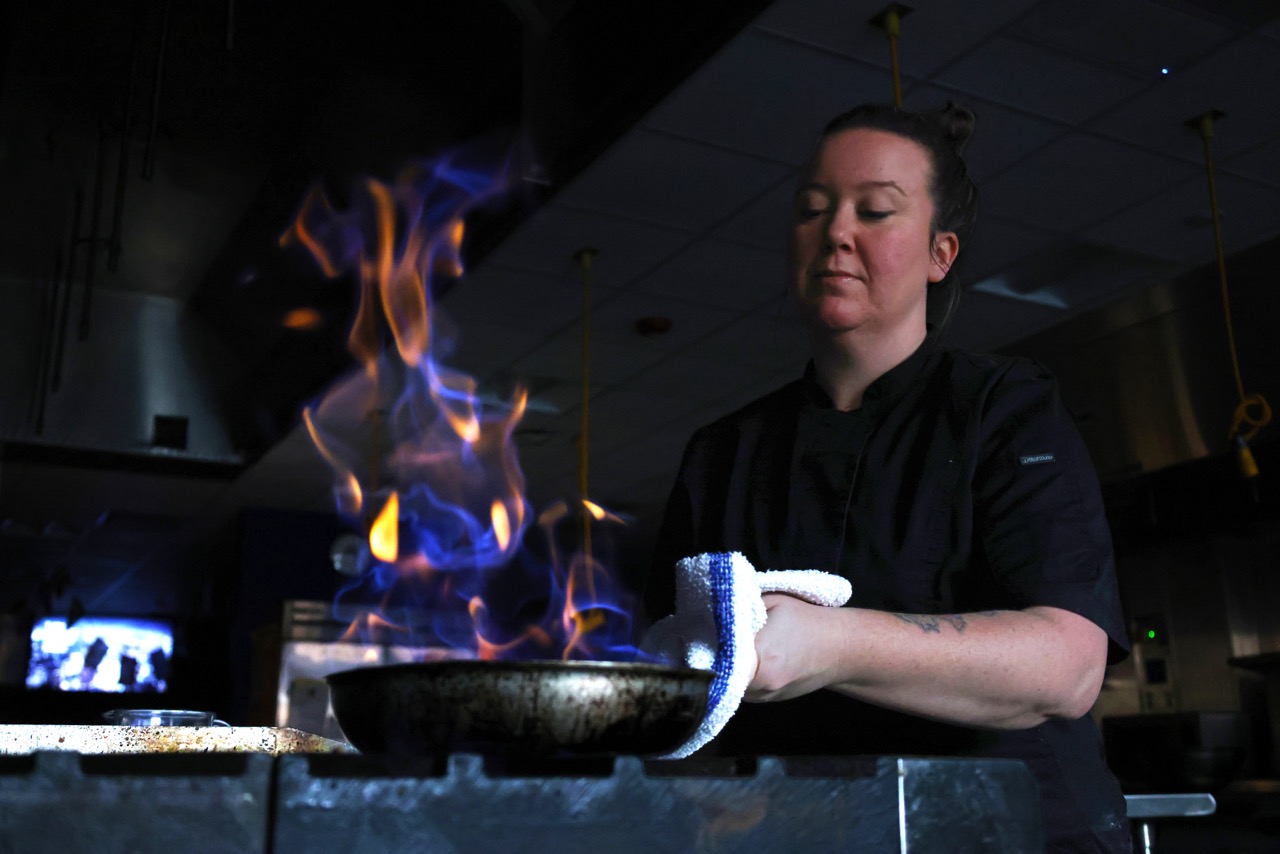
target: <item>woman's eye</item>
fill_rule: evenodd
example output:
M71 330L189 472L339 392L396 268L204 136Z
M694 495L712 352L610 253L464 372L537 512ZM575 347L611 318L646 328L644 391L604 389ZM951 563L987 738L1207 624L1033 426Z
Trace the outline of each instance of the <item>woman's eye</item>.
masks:
M858 212L861 218L874 221L883 220L889 217L894 212L891 210L871 210L865 209Z
M814 219L822 215L825 211L821 208L809 207L802 207L797 210L797 218L802 221L806 221Z

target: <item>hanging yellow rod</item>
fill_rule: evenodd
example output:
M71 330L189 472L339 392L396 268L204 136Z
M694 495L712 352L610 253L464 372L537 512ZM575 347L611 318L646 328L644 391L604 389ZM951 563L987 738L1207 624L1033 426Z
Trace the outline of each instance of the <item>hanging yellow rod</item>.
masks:
M892 3L871 19L869 23L885 31L889 41L894 105L900 109L903 105L900 67L898 49L898 41L901 36L901 19L912 11L911 7L896 3Z
M1229 351L1239 403L1234 412L1227 438L1236 448L1242 475L1249 479L1258 475L1258 469L1248 444L1262 427L1270 422L1272 414L1269 404L1261 394L1246 394L1239 362L1230 304L1224 243L1221 226L1221 216L1216 189L1211 143L1216 121L1226 115L1219 110L1211 110L1184 123L1199 132L1203 144L1220 288ZM1250 408L1256 408L1257 415L1251 414Z

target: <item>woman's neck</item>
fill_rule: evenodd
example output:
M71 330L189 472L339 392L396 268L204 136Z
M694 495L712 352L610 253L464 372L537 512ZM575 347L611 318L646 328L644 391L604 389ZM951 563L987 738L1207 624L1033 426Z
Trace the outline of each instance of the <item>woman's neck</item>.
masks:
M814 336L812 341L816 380L831 399L835 408L844 412L860 408L864 393L873 382L912 355L924 341L928 330L923 323L918 325L912 324L890 332L866 332L862 330L850 330L840 335L823 337Z

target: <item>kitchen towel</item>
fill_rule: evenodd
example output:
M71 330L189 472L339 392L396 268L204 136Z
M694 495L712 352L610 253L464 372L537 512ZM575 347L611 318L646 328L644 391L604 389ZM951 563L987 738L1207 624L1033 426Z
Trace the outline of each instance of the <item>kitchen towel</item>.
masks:
M815 604L837 607L848 601L852 593L848 579L818 570L757 571L741 552L703 554L678 561L676 569L675 613L655 623L643 640L641 649L669 663L713 671L707 712L697 731L684 745L662 758L685 758L713 739L737 710L754 675L754 655L740 655L740 651L754 649L754 637L767 620L762 594L772 592L785 593Z

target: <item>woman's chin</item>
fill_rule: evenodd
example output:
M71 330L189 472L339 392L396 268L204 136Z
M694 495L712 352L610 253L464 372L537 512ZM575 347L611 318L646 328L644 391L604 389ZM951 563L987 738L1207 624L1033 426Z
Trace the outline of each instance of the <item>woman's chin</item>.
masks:
M870 319L867 312L846 306L817 305L812 306L804 313L804 320L811 333L824 336L837 335L863 327Z

